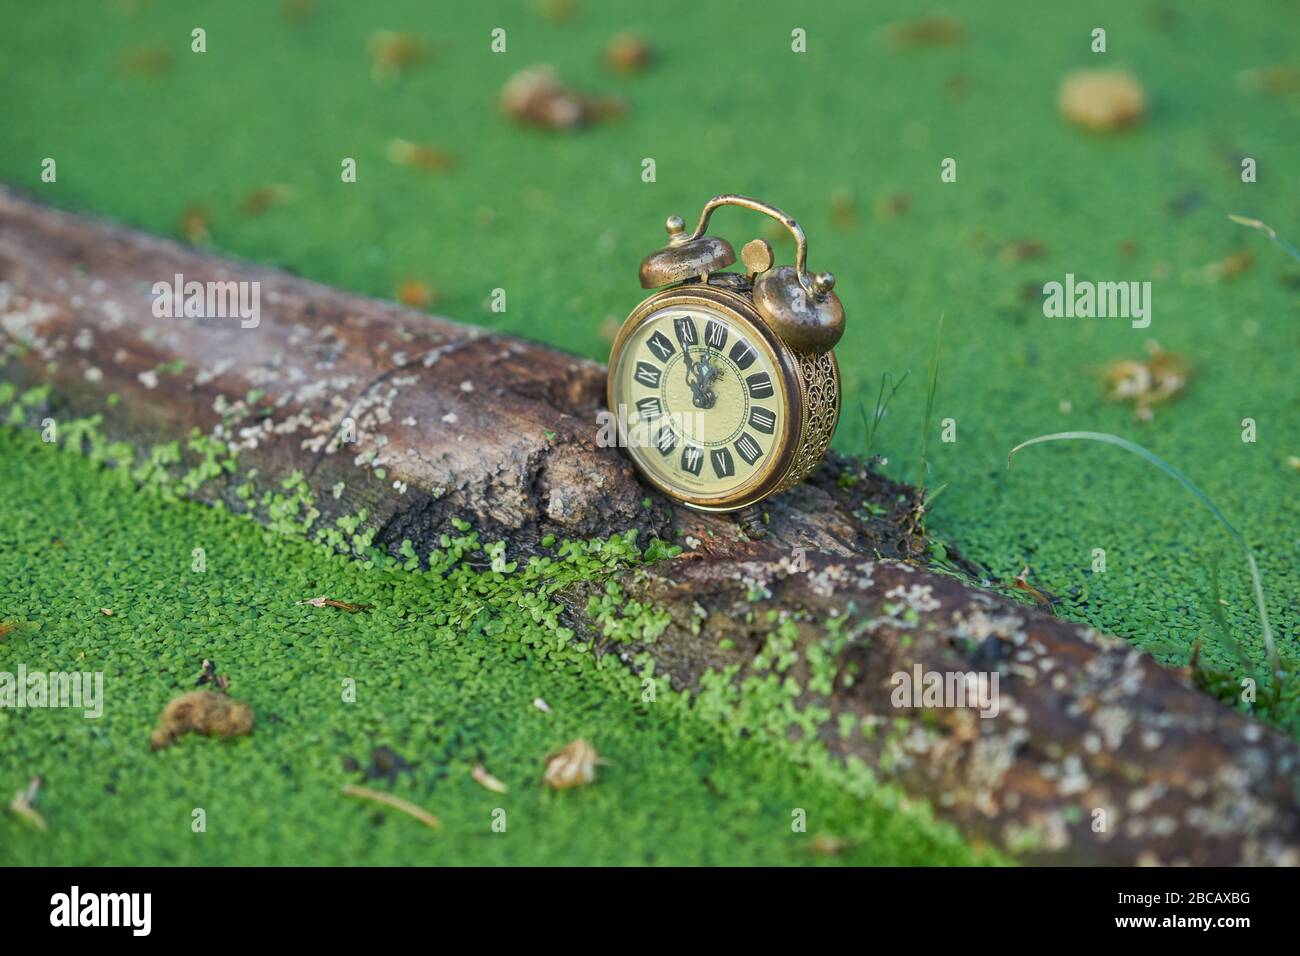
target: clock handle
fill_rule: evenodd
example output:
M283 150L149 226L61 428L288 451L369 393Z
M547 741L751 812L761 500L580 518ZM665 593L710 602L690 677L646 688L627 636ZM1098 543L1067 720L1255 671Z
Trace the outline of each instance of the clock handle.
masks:
M799 283L807 294L818 302L823 301L834 286L834 277L829 271L812 276L806 270L807 248L806 236L797 221L775 206L750 197L736 194L723 194L713 198L705 206L695 231L680 241L693 241L704 235L713 212L722 206L731 205L762 213L781 223L792 235L796 242L796 255L795 268Z

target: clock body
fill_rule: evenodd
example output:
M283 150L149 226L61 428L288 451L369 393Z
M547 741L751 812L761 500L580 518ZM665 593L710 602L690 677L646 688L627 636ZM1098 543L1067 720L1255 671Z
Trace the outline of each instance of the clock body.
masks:
M838 419L840 395L838 369L832 353L804 352L790 347L760 317L746 288L737 287L729 274L730 287L692 280L648 297L630 314L615 340L609 364L608 403L618 420L620 443L649 484L683 504L699 510L725 512L747 508L803 479L823 458Z

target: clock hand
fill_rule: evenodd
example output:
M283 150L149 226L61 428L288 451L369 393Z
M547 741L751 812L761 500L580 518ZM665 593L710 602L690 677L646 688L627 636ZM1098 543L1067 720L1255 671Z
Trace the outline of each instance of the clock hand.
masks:
M700 407L700 390L698 378L695 367L694 362L692 361L689 348L685 348L685 352L684 369L686 382L692 393L692 397L693 403L696 407Z
M717 374L715 369L707 362L707 356L693 362L687 349L685 363L687 384L691 388L693 404L698 408L710 408L716 400L711 388L712 383Z

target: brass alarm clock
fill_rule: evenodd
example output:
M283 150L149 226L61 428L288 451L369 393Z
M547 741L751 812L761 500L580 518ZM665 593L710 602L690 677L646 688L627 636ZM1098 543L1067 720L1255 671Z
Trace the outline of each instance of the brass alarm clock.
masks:
M649 484L687 507L710 512L748 511L750 531L759 532L755 505L803 480L823 459L840 415L840 379L833 348L843 334L845 318L831 272L807 273L807 239L796 221L772 205L741 195L721 195L707 202L694 232L687 234L680 216L667 219L668 245L644 258L640 268L641 286L659 290L638 304L621 327L610 355L607 397L628 455ZM774 266L771 246L763 239L752 240L741 251L746 273L721 271L737 260L731 244L706 232L712 213L729 204L769 215L791 232L796 244L795 265Z

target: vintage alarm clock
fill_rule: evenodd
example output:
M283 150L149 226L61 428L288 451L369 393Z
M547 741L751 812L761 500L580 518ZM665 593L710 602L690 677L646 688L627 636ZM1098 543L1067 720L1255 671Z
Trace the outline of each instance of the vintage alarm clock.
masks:
M630 314L617 335L610 355L607 397L628 455L649 484L689 508L717 512L740 512L751 534L762 534L759 502L802 481L823 459L839 418L840 373L832 350L843 334L845 318L831 272L807 273L807 239L796 221L772 205L741 195L721 195L707 202L694 232L687 234L680 216L667 219L668 245L643 259L639 275L643 288L664 288L645 299ZM754 239L741 249L746 273L722 272L737 259L730 243L705 233L713 212L730 204L769 215L790 231L796 243L795 266L773 266L773 253L766 239Z

